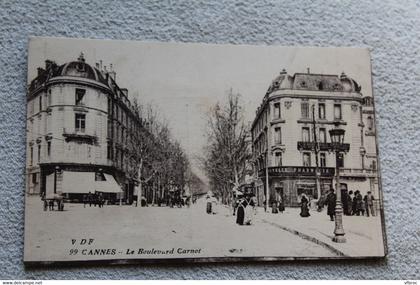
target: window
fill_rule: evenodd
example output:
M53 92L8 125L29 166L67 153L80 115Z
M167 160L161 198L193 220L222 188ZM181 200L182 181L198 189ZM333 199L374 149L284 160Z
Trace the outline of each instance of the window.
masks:
M309 118L309 103L307 102L302 102L301 105L301 112L302 118Z
M106 181L106 179L103 173L101 172L95 172L95 181Z
M32 184L37 184L37 173L32 173Z
M83 99L85 95L86 91L85 89L76 88L75 93L75 105L84 105Z
M281 118L281 114L280 103L275 103L274 106L274 119L279 119Z
M43 111L42 110L42 95L40 95L39 98L39 112Z
M318 107L319 115L319 119L325 119L325 104L323 103L319 103Z
M38 145L38 164L40 162L41 152L41 145Z
M275 128L275 144L281 144L281 129L282 128L279 127Z
M49 89L47 95L47 102L48 106L51 106L51 99L52 101L51 96L51 89Z
M31 145L30 150L30 164L32 167L33 163L33 148Z
M373 118L370 116L368 116L367 121L368 130L371 131L372 131L373 127Z
M371 164L371 169L375 171L377 168L377 164L375 160L373 160Z
M113 157L113 150L112 143L109 142L107 148L107 159L112 159Z
M119 149L116 149L115 158L116 161L115 162L118 166L119 160L118 162L120 154L120 153Z
M319 131L319 142L324 143L326 143L326 129L324 128L320 128Z
M75 128L76 132L85 132L86 119L86 115L85 114L81 114L77 113L75 116Z
M50 156L51 152L51 141L48 141L47 144L47 155Z
M324 153L320 153L320 166L322 167L326 167L326 154Z
M275 166L282 166L282 153L280 152L276 152L275 155Z
M341 120L342 118L342 109L340 104L335 104L334 107L334 119Z
M321 80L319 83L318 81L317 87L318 85L318 90L322 91L323 89L323 84Z
M303 155L303 166L308 167L312 166L311 165L311 157L310 153L306 152L304 152Z
M302 141L307 142L311 141L310 140L310 137L309 128L307 127L303 127L302 130Z

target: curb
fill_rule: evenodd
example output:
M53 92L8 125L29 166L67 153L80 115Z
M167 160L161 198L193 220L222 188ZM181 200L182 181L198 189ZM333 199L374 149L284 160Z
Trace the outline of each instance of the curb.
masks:
M293 229L270 222L264 219L261 219L263 222L291 233L298 236L303 239L322 246L332 252L338 256L343 257L349 257L341 251L326 243L318 239L298 231Z

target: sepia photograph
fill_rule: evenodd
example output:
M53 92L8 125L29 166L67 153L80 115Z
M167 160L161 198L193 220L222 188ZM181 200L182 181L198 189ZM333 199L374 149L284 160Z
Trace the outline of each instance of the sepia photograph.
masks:
M343 259L384 258L387 252L374 102L372 88L370 52L367 48L323 47L297 47L146 42L33 37L29 39L26 108L26 170L24 264L49 264L57 262L107 262L112 263L190 261L260 261L302 259Z

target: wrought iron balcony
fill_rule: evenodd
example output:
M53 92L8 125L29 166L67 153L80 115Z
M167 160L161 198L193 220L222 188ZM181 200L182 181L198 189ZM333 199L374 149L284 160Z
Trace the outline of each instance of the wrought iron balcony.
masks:
M316 177L316 167L311 167L289 166L280 166L278 167L268 167L268 173L269 177L282 177L286 176L295 177L301 176L312 177ZM335 169L328 167L319 167L319 173L321 177L333 177L335 173ZM258 170L259 177L265 177L266 172L265 168Z
M305 150L309 151L313 151L315 150L316 142L299 141L297 143L297 149L300 151ZM331 143L318 142L317 144L318 146L318 150L321 151L331 151L335 150L338 145ZM343 145L339 145L340 151L343 152L348 152L350 148L350 144L341 144Z

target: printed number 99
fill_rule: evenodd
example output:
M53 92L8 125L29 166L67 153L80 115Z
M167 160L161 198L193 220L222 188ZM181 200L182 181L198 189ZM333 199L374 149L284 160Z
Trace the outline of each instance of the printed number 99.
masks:
M69 255L76 255L78 253L78 249L70 249L70 251Z

